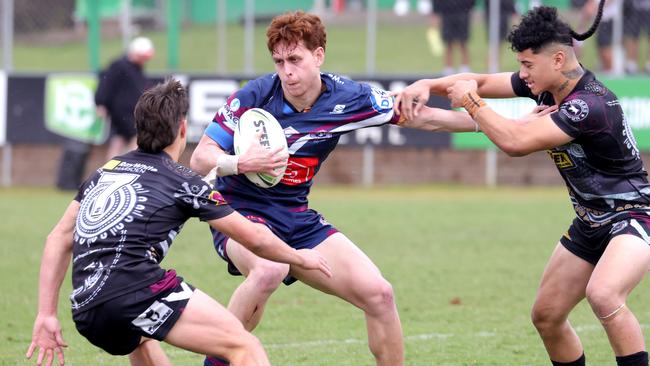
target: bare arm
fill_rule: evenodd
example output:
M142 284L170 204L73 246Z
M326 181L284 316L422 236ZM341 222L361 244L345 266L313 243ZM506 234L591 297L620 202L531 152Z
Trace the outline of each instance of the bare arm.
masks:
M37 347L39 351L37 362L40 366L44 358L49 366L52 362L56 352L59 364L64 365L63 347L67 346L62 337L60 324L57 317L57 307L61 285L70 263L73 243L73 233L80 204L76 201L72 201L61 219L47 237L41 263L39 279L39 291L38 312L33 329L32 341L26 354L26 358L30 358Z
M413 120L407 120L399 124L402 127L414 128L424 130L438 132L477 132L478 125L466 112L462 112L430 107L425 106Z
M283 166L288 158L288 155L281 146L273 150L268 150L261 146L257 138L246 151L238 157L237 168L237 174L252 172L257 172L269 174L276 176L280 173L276 169ZM204 134L201 138L190 159L190 168L201 175L206 175L216 166L219 156L226 153L213 139Z
M431 94L442 96L447 96L447 89L453 85L457 80L475 80L478 86L478 91L481 96L489 98L508 98L516 96L511 84L511 72L506 73L484 74L465 73L452 75L445 77L434 79L421 79L410 85L397 94L394 103L394 110L404 116L407 120L413 120L425 105Z
M567 134L555 124L549 114L557 108L548 108L540 113L538 117L527 117L525 121L508 119L500 115L485 104L481 104L480 97L476 96L476 82L471 81L459 81L450 88L450 98L454 107L463 106L469 111L472 107L474 111L474 119L479 125L484 134L503 151L511 156L523 156L536 151L544 150L563 145L574 139ZM474 100L468 108L466 95L474 92Z
M265 225L252 223L236 211L231 214L222 218L208 221L210 225L244 246L258 256L274 261L295 265L308 270L319 270L329 277L331 277L331 270L324 257L318 252L314 250L295 250L276 236Z

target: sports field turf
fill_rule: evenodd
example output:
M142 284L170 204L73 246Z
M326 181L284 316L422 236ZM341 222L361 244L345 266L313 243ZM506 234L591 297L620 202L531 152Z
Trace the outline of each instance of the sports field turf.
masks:
M478 187L417 186L364 189L345 187L321 187L314 190L311 204L354 241L373 259L394 287L404 329L407 365L548 365L547 357L529 318L529 311L542 270L557 240L569 224L572 214L564 188L506 188L490 189ZM29 341L37 300L37 274L44 238L73 195L45 189L0 190L1 221L0 270L1 284L0 313L0 365L28 365L23 356ZM373 365L366 341L362 313L342 301L318 292L299 283L281 289L272 297L262 324L255 332L265 346L274 365ZM165 267L173 267L193 284L225 303L239 280L226 274L226 266L214 253L207 227L194 220L188 223L163 263ZM66 352L66 365L128 365L126 358L114 358L93 347L77 334L71 321L67 298L71 283L66 279L59 310L65 338L70 345ZM590 365L614 364L605 334L584 301L578 306L571 319L583 341ZM650 320L650 291L647 281L639 285L628 302L647 331ZM166 346L173 363L179 365L200 365L202 357Z

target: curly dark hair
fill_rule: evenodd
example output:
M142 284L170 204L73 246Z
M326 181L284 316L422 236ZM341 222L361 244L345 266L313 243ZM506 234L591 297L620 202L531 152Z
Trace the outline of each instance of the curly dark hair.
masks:
M591 27L585 32L581 34L576 33L567 23L559 19L556 8L552 7L540 6L529 11L522 19L520 23L511 30L506 39L511 43L511 49L516 52L523 52L524 50L531 49L533 53L537 53L548 44L557 43L569 46L573 46L573 39L580 41L585 40L595 33L601 19L605 0L600 0L597 14Z

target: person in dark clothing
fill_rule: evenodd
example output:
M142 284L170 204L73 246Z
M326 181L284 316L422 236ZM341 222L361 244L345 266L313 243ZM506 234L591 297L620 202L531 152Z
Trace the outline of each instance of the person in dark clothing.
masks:
M148 38L138 37L131 42L125 55L113 61L100 75L99 84L95 96L95 103L97 107L97 114L104 118L110 118L111 124L111 131L107 155L108 159L132 149L136 148L135 139L136 132L133 117L134 108L138 99L147 87L149 83L143 71L144 66L154 55L154 48L152 43Z
M211 297L190 285L172 269L166 270L160 265L186 221L192 217L196 217L235 239L257 255L309 272L314 270L329 278L332 272L324 256L311 249L294 249L277 237L266 226L254 224L233 209L210 182L177 162L186 147L188 99L186 91L177 80L169 80L144 92L135 109L138 149L116 157L94 172L81 187L58 223L47 237L40 269L38 312L34 323L32 340L25 356L29 359L37 351L37 365L52 365L55 357L63 366L65 343L57 313L61 286L71 262L73 291L70 296L73 319L78 332L94 345L113 355L128 355L132 365L170 366L170 362L153 340L163 341L186 350L233 359L233 365L270 366L265 352L256 337L246 331L239 320Z
M453 1L447 0L432 0L434 15L438 15L441 20L442 36L445 46L445 68L442 74L450 74L454 72L453 53L454 44L460 49L461 57L460 65L458 69L460 73L470 71L469 62L469 52L467 47L467 43L469 36L469 20L471 11L475 4L475 0L457 0Z

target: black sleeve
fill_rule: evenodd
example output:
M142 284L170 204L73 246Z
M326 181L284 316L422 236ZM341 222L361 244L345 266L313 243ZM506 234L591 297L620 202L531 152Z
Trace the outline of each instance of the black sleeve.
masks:
M587 95L579 94L571 100L565 100L559 107L558 111L550 115L555 124L571 137L577 138L584 134L588 134L590 129L599 128L597 123L591 123L591 121L595 121L602 118L604 114L601 103Z
M525 97L533 99L537 99L536 98L526 84L523 79L519 78L519 72L514 72L511 77L511 84L514 92L517 96L521 97Z
M197 175L189 179L183 186L192 187L188 190L182 187L177 191L178 193L174 195L176 199L177 204L184 208L193 217L198 217L201 221L205 221L222 218L230 214L234 211L220 193L214 189Z

